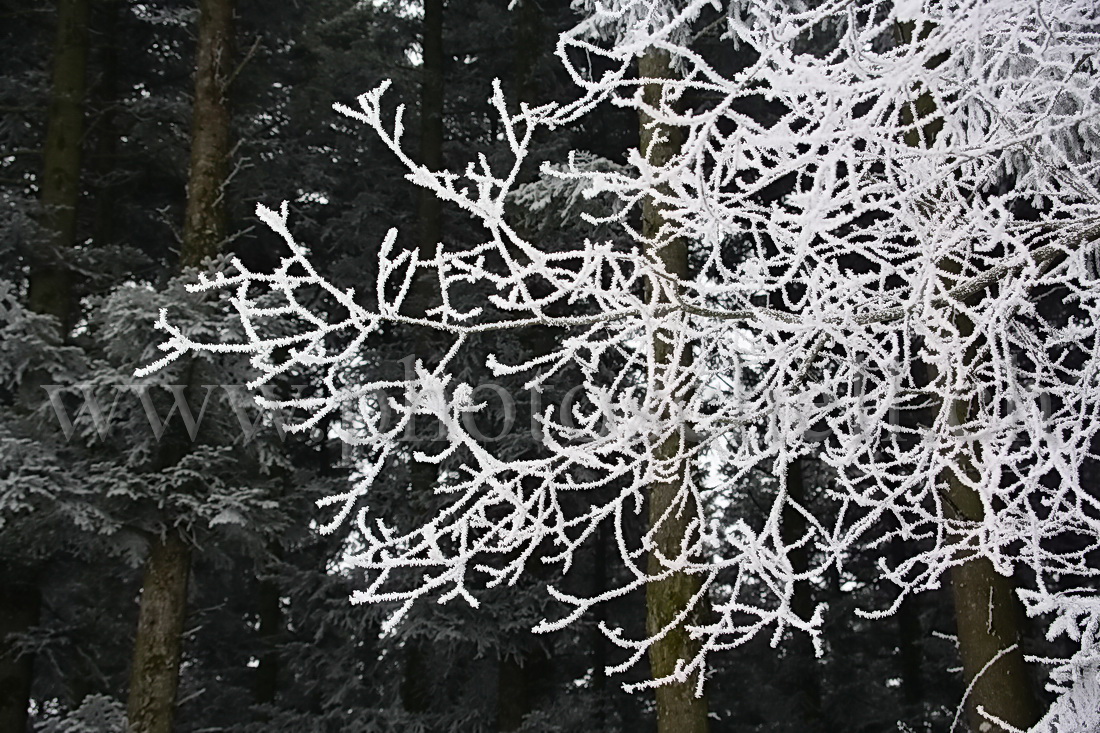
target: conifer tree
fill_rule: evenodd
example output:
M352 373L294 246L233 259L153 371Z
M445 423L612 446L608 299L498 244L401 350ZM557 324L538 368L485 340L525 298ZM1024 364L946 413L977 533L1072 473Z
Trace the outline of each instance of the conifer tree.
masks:
M426 263L387 235L368 308L318 274L290 232L288 207L258 211L291 252L270 275L243 267L200 283L199 289L232 288L249 337L244 343L200 343L162 318L167 354L152 370L193 351L256 353L268 378L308 363L329 369L326 398L279 402L305 411L304 428L359 399L369 480L380 473L395 449L393 435L359 398L387 382L341 383L333 377L352 356L327 344L334 333L355 342L394 322L436 329L451 342L434 367L418 369L400 423L425 415L447 426L448 454L470 455L440 493L440 512L409 532L365 511L370 480L329 497L331 531L352 517L362 549L353 560L367 575L358 600L398 604L393 623L424 597L478 604L477 589L513 582L542 542L552 544L564 569L605 521L615 530L620 559L634 576L592 598L551 586L552 597L572 609L536 629L558 630L610 598L684 577L691 585L641 640L604 627L608 639L626 652L625 669L682 633L680 656L636 688L691 686L698 702L710 654L795 630L820 644L825 608L796 609L796 590L897 539L914 542L914 554L876 567L877 578L897 589L894 601L863 616L889 616L908 595L935 588L958 569L983 563L1002 579L1026 568L1032 587L1019 591L1027 610L1073 638L1079 651L1054 671L1062 696L1040 724L1070 730L1095 725L1095 673L1088 660L1097 641L1090 552L1100 544L1084 469L1092 455L1098 394L1090 382L1097 359L1095 97L1088 73L1096 20L1073 0L1023 7L1008 2L815 4L797 11L769 0L732 4L716 22L749 52L741 65L717 66L691 43L708 3L626 0L592 7L592 16L559 40L559 55L581 91L572 103L510 111L500 92L493 99L514 161L502 168L482 158L462 173L431 170L408 157L401 145L401 110L389 122L381 86L341 112L371 127L409 169L412 181L471 213L482 224L482 242L441 249ZM624 170L593 167L579 155L544 173L621 204L606 220L628 232L631 246L604 239L554 251L524 237L504 216L536 128L559 129L607 106L631 107L653 121L645 128L684 135L661 161L640 145ZM477 409L470 386L449 369L480 333L531 327L562 327L570 335L548 355L528 360L486 359L498 375L523 374L532 386L575 366L589 403L565 420L542 415L544 458L506 461L479 446L461 418ZM705 453L722 461L736 481L765 465L783 479L793 463L813 453L831 473L828 508L806 506L781 479L758 521L717 522L702 497L715 495L682 467ZM281 298L303 326L289 338L254 329L266 312L255 292ZM419 318L402 313L412 282L428 272L440 282L442 307ZM1076 314L1071 327L1041 313L1033 294L1055 288L1071 293ZM295 296L304 287L323 289L347 314L321 323ZM672 268L663 258L677 239L697 245L700 266ZM975 726L1007 726L992 695L971 709ZM659 510L638 542L629 542L623 518ZM637 73L635 63L655 50L679 73ZM745 114L744 107L762 95L779 109L767 120ZM829 29L842 39L832 48L808 53L807 39ZM935 415L924 431L889 417L930 409ZM473 283L489 289L484 304L466 304L456 296ZM747 256L730 261L723 249L732 239L749 241ZM782 531L791 511L806 519L801 538ZM913 43L892 41L897 23L914 23ZM994 589L986 625L1010 607ZM810 426L828 425L829 440L811 447ZM705 106L680 106L688 91L713 100ZM417 574L413 588L393 583L401 573ZM614 359L620 368L607 382L600 367ZM1013 653L1009 637L987 659ZM647 206L662 226L645 227ZM721 593L704 614L710 590Z
M225 201L229 159L229 86L232 81L233 6L231 0L200 0L199 7L190 164L180 265L184 267L197 265L220 251L226 238ZM127 711L130 728L137 733L170 733L172 726L180 671L183 626L186 618L188 581L191 570L191 547L171 517L157 536L150 537L149 556L145 563L137 631L134 646ZM182 459L184 449L177 438L166 443L156 469L168 468Z
M74 296L69 262L76 234L76 213L79 195L88 45L88 0L60 0L57 4L57 28L53 51L49 110L47 118L40 200L42 210L41 241L34 249L37 255L30 265L29 298L31 311L55 317L58 342L66 339L73 320ZM15 646L13 638L38 623L42 600L37 567L13 556L4 566L4 578L0 579L6 588L0 601L0 730L21 731L25 729L32 685L33 657ZM42 372L28 376L20 392L30 400L36 400L38 388L49 377Z

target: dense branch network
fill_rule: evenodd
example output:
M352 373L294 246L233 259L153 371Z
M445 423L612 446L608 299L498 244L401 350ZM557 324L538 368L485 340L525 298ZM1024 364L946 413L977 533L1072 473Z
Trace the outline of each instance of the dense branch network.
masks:
M494 171L485 157L462 173L427 170L402 151L402 110L384 111L385 85L336 110L369 126L407 167L409 180L469 213L484 229L479 246L442 246L432 261L398 248L396 231L381 243L379 276L368 294L336 289L315 271L287 225L288 211L258 207L259 217L283 238L290 253L272 273L249 272L241 263L200 281L196 289L232 289L248 341L231 344L201 342L161 319L167 355L148 372L193 349L251 353L258 387L293 369L322 370L325 396L268 403L301 410L303 429L332 413L355 412L359 428L341 437L368 450L363 481L322 503L336 508L325 532L355 520L362 550L354 559L372 578L357 600L398 602L394 622L419 598L463 598L475 606L479 588L515 581L533 557L568 569L577 551L606 523L630 579L599 597L581 597L550 589L571 611L538 627L558 629L598 604L675 572L699 574L714 608L691 626L703 649L673 676L683 681L706 665L706 654L791 628L819 637L823 614L800 618L790 606L796 584L816 582L860 549L901 537L916 549L905 561L879 568L898 596L938 586L946 570L980 554L1006 575L1022 565L1030 570L1029 609L1071 619L1051 627L1096 644L1096 602L1062 591L1065 579L1094 579L1100 539L1100 498L1080 481L1100 427L1097 242L1100 232L1100 85L1093 53L1100 43L1100 18L1091 3L1074 0L931 2L686 2L619 0L598 8L559 41L558 54L580 90L575 102L509 111L498 86L492 100L513 158L507 171ZM596 241L550 249L520 232L505 215L536 131L567 126L605 105L631 108L684 132L684 145L669 163L654 167L643 150L630 151L625 169L543 165L543 176L619 202L599 223L616 225L635 246ZM480 408L448 369L472 333L552 325L566 335L552 352L519 364L489 357L496 375L519 375L531 389L565 373L581 373L585 409L543 415L539 457L505 461L468 431L462 416ZM368 490L418 413L445 425L448 449L415 460L438 462L465 456L436 491L450 498L441 512L404 534L369 512ZM414 378L395 382L344 379L367 339L389 322L425 326L450 334L452 347L430 368L418 363ZM803 455L822 460L832 477L828 508L804 506L777 490L760 525L716 521L738 483L763 466L780 477ZM646 485L686 473L675 509L716 507L688 528L683 552L655 575L644 563L657 527L631 545L623 521L643 510ZM964 516L948 505L941 483L966 455L977 470L960 478L981 496L981 516ZM738 67L717 69L692 43L704 15L740 53ZM694 275L685 281L666 273L651 252L673 238L691 241ZM634 60L652 47L669 52L680 73L676 79L639 79ZM644 198L658 198L669 224L657 242L647 242L633 222ZM436 284L441 302L420 318L402 313L412 282L426 276ZM390 405L401 419L385 425L371 396L397 387L409 396ZM639 660L653 639L630 640L610 626L606 635L629 652L620 670ZM672 350L694 356L657 362L649 346L657 334L673 334ZM722 481L681 469L704 455L726 467ZM652 448L674 433L690 437L674 458L656 460ZM793 542L782 534L782 517L792 510L805 516L807 531ZM484 294L484 307L460 309L457 295L470 288ZM645 103L642 86L663 84L660 105ZM319 291L333 304L325 316L309 307ZM795 549L814 559L808 568L794 568ZM415 570L416 584L393 582ZM963 422L952 405L970 405ZM645 299L647 286L666 297Z

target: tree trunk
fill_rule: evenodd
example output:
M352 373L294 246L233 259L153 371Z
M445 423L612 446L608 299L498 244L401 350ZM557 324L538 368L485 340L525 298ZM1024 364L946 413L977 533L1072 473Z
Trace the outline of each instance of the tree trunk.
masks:
M670 512L686 479L689 466L682 454L687 448L684 442L684 431L677 431L653 447L652 459L656 464L676 465L672 480L654 482L649 488L649 526L654 543L648 562L648 573L657 575L665 569L657 554L673 560L679 557L688 526L699 515L700 507L688 503ZM708 729L706 698L695 696L695 680L665 684L656 689L658 733L705 733ZM655 636L683 611L700 589L700 577L684 572L677 572L662 580L648 584L646 588L647 632ZM682 239L664 241L665 211L652 195L642 203L642 234L651 241L657 240L649 254L662 264L668 274L682 279L688 276L687 245ZM681 624L649 647L651 674L656 678L672 675L678 662L692 660L702 647ZM664 165L678 152L682 143L682 130L663 124L656 124L643 113L640 117L640 148L654 167ZM658 371L655 383L660 392L676 388L668 378L668 373L676 373L684 364L673 364L675 334L661 329L653 337L654 362ZM673 78L668 52L650 49L639 59L639 75L644 78ZM661 84L648 84L643 91L645 101L652 106L660 105L662 90ZM663 302L658 290L650 284L647 294L648 302Z
M1022 637L1023 615L1012 579L998 574L987 558L975 556L950 571L964 686L969 692L964 701L971 730L992 733L1000 729L981 714L981 709L1018 729L1029 729L1038 719L1040 714L1019 641ZM979 478L973 443L965 447L939 479L944 488L947 520L974 524L982 521L984 510L980 496L967 482L976 483ZM949 429L958 430L969 423L972 408L969 399L949 397ZM973 325L965 314L956 311L952 318L956 333L965 340L973 334ZM949 288L959 270L958 263L945 261L939 266ZM962 361L961 369L975 369L977 348L973 343ZM941 389L949 396L953 376L948 375Z
M425 0L421 42L423 57L420 102L420 143L419 156L421 164L434 171L442 169L443 123L443 24L444 0ZM403 678L400 690L404 710L413 714L426 712L430 705L431 695L428 683L430 650L422 638L411 636L405 640ZM429 190L421 188L418 192L418 255L421 261L434 259L442 233L442 202ZM410 458L411 495L425 507L438 478L438 467L433 464L416 462ZM420 318L440 299L433 280L418 272L408 298L410 313ZM432 335L424 329L414 330L411 335L415 357L426 362L433 356ZM429 436L434 426L428 426Z
M425 0L422 36L423 61L420 100L420 163L432 171L441 170L443 163L443 84L444 80L443 47L443 22L444 0ZM418 198L419 255L422 260L434 258L442 233L442 201L431 191L421 187Z
M431 696L428 680L430 673L430 665L428 661L429 648L421 639L414 637L406 640L404 648L403 675L400 690L400 694L403 708L407 713L418 714L425 713L430 708Z
M502 732L515 731L521 727L526 716L534 710L541 688L550 675L549 658L542 649L533 649L522 659L506 655L499 660L498 671L497 730Z
M55 316L61 323L62 332L67 334L73 322L72 276L67 264L68 254L74 243L76 232L76 207L79 196L79 187L88 44L88 0L58 0L58 31L55 45L52 78L52 95L47 124L41 194L45 246L32 258L29 288L29 302L32 310Z
M513 656L503 656L498 662L497 707L497 730L502 732L515 731L521 727L525 713L529 712L528 692L523 667Z
M974 557L951 570L951 583L964 683L969 693L964 701L971 730L991 733L1001 729L981 715L980 709L1019 729L1028 730L1041 716L1019 642L1022 636L1023 612L1016 594L1013 580L996 572L991 562L983 557ZM943 479L946 485L947 513L950 519L968 522L981 522L984 507L979 496L961 477L974 481L978 478L972 455L964 454ZM954 400L951 408L957 424L965 424L971 406L967 400ZM955 319L962 336L968 336L972 328L963 315Z
M37 583L33 577L18 578L13 576L10 566L6 571L5 591L0 597L0 679L0 732L23 733L26 729L33 674L33 658L30 654L19 655L13 644L13 635L24 633L39 622L41 603L41 593Z
M986 558L974 557L951 570L951 582L965 687L970 692L964 701L971 730L992 733L999 728L980 714L983 710L1019 729L1028 729L1039 719L1039 711L1019 641L1022 635L1023 615L1012 579L999 575ZM972 443L938 479L945 490L948 519L967 522L981 522L984 512L981 497L966 483L978 480L977 460ZM935 118L935 100L926 91L901 110L901 122L910 128L904 134L906 144L915 147L928 147L942 130L942 120ZM971 411L970 400L948 397L951 429L968 424ZM949 289L960 274L960 263L946 258L939 266L945 289ZM973 334L973 324L965 314L957 310L952 316L952 324L959 337L968 338ZM903 44L912 43L915 23L897 23L898 41ZM976 369L976 347L972 344L962 361L962 369ZM925 62L926 68L933 69L947 58L946 52ZM949 395L953 375L947 375L943 392ZM933 29L927 24L922 28L925 36Z
M279 588L273 580L260 580L259 585L257 603L258 608L259 626L258 634L262 650L256 670L254 685L254 699L258 705L272 705L275 701L278 692L279 658L275 643L283 628L283 622Z
M923 668L923 633L917 596L909 595L902 602L895 616L898 641L898 669L901 685L902 701L911 714L918 714L924 699ZM903 541L895 535L890 544L891 563L896 567L906 559L906 554Z
M180 267L192 266L217 253L225 241L226 226L224 191L228 169L229 139L228 84L230 80L233 7L231 0L200 0L190 165ZM186 589L190 566L190 551L180 531L170 527L161 538L153 540L145 567L128 702L129 725L132 733L168 733L171 729L181 662L181 635L186 614ZM180 459L179 454L164 461L169 466Z
M99 112L90 125L94 130L94 145L90 157L90 181L94 203L91 237L94 246L100 248L115 243L117 217L116 212L118 185L112 178L118 166L118 146L120 135L117 122L120 99L118 76L119 68L118 50L121 40L118 33L119 17L123 7L122 2L112 1L101 4L101 23L99 51L100 80L93 94Z
M591 656L593 688L596 698L595 723L598 730L606 729L609 709L607 696L608 641L599 626L606 623L607 617L606 604L600 603L593 610L592 645ZM593 586L591 594L593 598L602 596L608 588L607 547L609 541L607 525L601 522L594 536Z
M420 125L419 158L422 165L433 171L439 171L443 165L443 82L444 76L443 53L443 22L444 0L425 0L421 40L423 60L420 95ZM435 259L442 235L442 201L425 187L417 190L418 257L421 262ZM419 271L414 279L408 298L409 312L416 317L423 317L430 308L439 303L441 297L436 291L436 283L425 271ZM414 343L418 344L417 357L424 358L432 351L420 338L414 337Z
M997 573L987 558L973 560L953 569L951 577L960 652L962 658L964 682L974 687L965 701L971 730L993 733L1001 728L988 722L978 709L984 710L1018 729L1026 730L1039 720L1040 714L1019 642L1023 616L1012 580Z
M543 34L542 10L536 0L521 0L513 12L515 75L514 79L516 100L521 103L536 104L538 100L535 75L537 64L541 57Z
M229 170L229 156L230 118L228 100L228 85L231 79L233 5L231 0L199 0L200 7L190 161L183 240L180 262L182 267L194 266L219 252L226 238L226 226L224 196Z
M786 666L790 689L788 696L801 727L805 732L832 730L823 716L821 684L819 664L810 636L796 631L789 644L789 655ZM785 482L787 498L805 508L806 494L801 459L788 464ZM793 545L805 535L807 527L805 516L792 508L784 507L782 531L784 545ZM791 603L792 611L805 620L812 616L814 609L814 601L809 583L803 582L796 586ZM806 544L789 552L793 573L800 574L808 571L810 559Z
M163 538L157 538L152 542L145 567L128 702L128 720L131 733L170 733L178 684L181 653L181 638L186 612L186 594L190 563L190 549L177 530L169 529Z
M76 207L78 202L88 46L88 0L59 0L57 7L57 33L54 46L50 108L48 112L41 184L42 224L44 239L39 250L31 254L28 289L30 310L57 317L63 339L72 326L72 277L67 265L76 233ZM14 636L26 632L39 623L42 597L34 571L15 569L16 562L7 562L3 571L4 593L0 594L0 731L22 733L26 728L33 678L33 658L30 654L19 655L14 647ZM30 375L19 391L35 399L45 373Z

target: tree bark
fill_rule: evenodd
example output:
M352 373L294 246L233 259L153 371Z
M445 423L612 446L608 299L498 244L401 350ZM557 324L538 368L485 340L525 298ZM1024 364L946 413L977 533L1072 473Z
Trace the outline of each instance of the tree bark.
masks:
M699 516L700 507L688 503L672 511L690 466L682 454L687 448L682 429L666 437L652 449L652 460L658 464L675 464L675 473L671 480L654 482L649 488L649 526L654 543L648 562L648 573L659 574L666 568L657 553L670 560L679 557L689 524ZM704 733L708 730L707 699L695 695L695 680L669 683L656 688L658 733ZM688 606L701 587L699 576L680 571L646 586L647 632L651 635L657 634ZM665 211L657 200L649 195L642 204L642 234L651 242L649 254L662 265L668 275L683 279L688 276L687 243L680 239L665 240ZM681 624L649 647L651 674L656 678L672 675L678 662L692 660L702 647ZM654 167L664 165L678 152L682 144L682 131L675 127L655 122L643 113L640 117L640 149ZM656 387L662 393L677 388L667 377L684 366L673 362L675 333L659 329L652 345L657 372ZM650 48L639 60L639 75L644 78L669 79L674 75L667 52ZM643 94L646 102L655 107L660 105L662 84L646 84ZM652 284L646 291L649 303L665 301Z
M421 164L434 171L441 170L443 163L443 22L444 0L425 0L421 42L423 57L420 97L420 139L419 156ZM430 651L424 640L416 636L411 636L405 640L403 679L400 688L403 707L408 712L416 714L425 712L430 708L431 695L428 683ZM421 261L435 259L442 234L442 203L431 191L421 188L418 192L418 256ZM438 468L435 464L415 462L410 456L410 480L413 499L425 507L438 479ZM433 281L422 272L414 280L408 299L411 314L421 317L440 300ZM432 335L424 329L414 330L411 335L415 357L425 363L433 356Z
M506 654L499 660L498 673L497 730L502 732L515 731L521 727L526 716L534 710L540 689L550 675L549 657L542 649L533 649L521 659Z
M787 662L787 675L790 686L789 700L803 730L808 732L831 730L823 715L821 681L819 665L812 642L807 635L795 631L795 636L790 641ZM784 508L782 527L783 543L791 546L800 540L807 532L807 523L804 515L788 506ZM805 508L806 494L801 460L794 460L788 466L785 480L787 498ZM803 582L796 586L791 602L792 609L799 617L806 619L813 615L814 601L809 583ZM793 572L797 574L805 573L809 568L810 557L806 545L790 550L789 556Z
M425 0L421 43L423 56L420 102L420 163L432 171L439 171L443 164L443 86L444 82L443 27L444 0ZM422 260L434 258L442 233L442 201L431 191L421 187L418 198L419 255Z
M66 337L73 322L72 276L67 264L76 234L76 213L79 193L88 47L88 0L59 0L57 4L57 31L53 52L50 108L48 112L41 184L42 226L44 239L39 250L31 254L28 289L30 310L57 318L61 337ZM15 569L15 562L7 562L3 572L5 592L0 595L0 731L23 732L26 728L33 678L33 655L19 655L14 646L14 636L28 631L39 623L42 597L34 571ZM35 396L45 374L31 374L21 388L21 394Z
M428 680L430 673L430 666L428 662L429 649L423 640L413 637L406 640L404 648L403 673L400 689L400 694L403 708L407 713L420 714L427 712L431 703L431 696Z
M923 668L923 633L917 596L909 595L902 602L895 615L898 640L898 670L901 682L902 701L912 714L917 714L924 699ZM890 549L892 565L897 566L907 558L902 540L896 536L891 540Z
M992 733L1001 729L981 714L981 709L1018 729L1028 729L1038 720L1040 713L1019 642L1022 636L1023 616L1013 580L997 573L989 559L971 554L969 560L952 568L950 577L966 696L964 701L971 730ZM958 454L938 478L945 500L945 516L950 521L968 524L981 522L985 512L981 498L971 485L979 481L979 458L971 441ZM947 374L940 388L949 404L949 430L962 430L970 421L972 406L969 398L952 396L953 375ZM950 319L955 331L963 340L973 335L973 322L957 309ZM939 266L946 288L958 277L960 264L945 259ZM970 370L977 368L977 347L972 341L959 368ZM935 369L929 367L933 385L937 383Z
M153 540L145 567L128 702L128 722L131 733L170 733L178 684L181 653L181 638L186 612L186 596L190 562L190 549L177 530L170 529L164 536Z
M29 302L32 310L55 316L61 324L62 332L67 334L73 322L72 274L67 265L68 254L74 243L76 232L76 212L79 190L88 44L88 0L58 0L58 30L54 50L52 89L43 159L44 167L41 188L42 220L45 239L42 249L32 257L29 288Z
M90 236L95 247L102 247L115 243L117 217L116 212L118 184L111 179L118 166L118 145L120 137L117 122L120 99L118 77L119 67L118 50L121 40L118 33L119 17L123 7L122 2L113 1L101 3L101 16L99 53L100 79L93 93L99 111L90 126L95 132L95 142L91 154L90 179L94 206Z
M530 709L527 685L524 676L524 667L513 656L503 656L498 662L497 707L497 730L503 732L513 731L519 729L525 716Z
M972 560L954 569L951 577L960 652L962 658L964 682L973 687L965 702L971 731L998 731L1001 727L990 723L978 710L984 710L1018 729L1027 730L1038 721L1040 715L1022 651L1019 645L1023 615L1012 580L997 573L987 558Z
M222 247L226 238L225 193L229 171L230 117L228 99L228 87L232 70L233 0L199 0L200 7L190 161L183 239L180 262L182 267L198 265L203 259L216 255Z
M595 723L598 730L606 729L609 707L607 696L608 641L599 625L606 623L607 617L606 604L596 604L593 618L591 659L592 669L592 685L596 698ZM601 597L608 589L607 549L609 532L605 523L601 523L594 536L593 585L591 597Z
M964 701L971 730L992 733L1000 728L980 714L981 709L1018 729L1028 729L1038 720L1040 713L1019 642L1022 636L1023 616L1013 580L997 573L988 559L975 556L952 569L950 576L965 689L969 691ZM945 494L947 519L966 523L983 521L984 509L980 496L968 483L976 483L979 477L977 456L971 442L938 479ZM928 147L933 143L942 128L942 120L935 119L936 105L931 95L924 91L901 111L901 122L909 128L903 133L906 144L915 147ZM947 376L942 390L949 400L950 430L969 424L971 405L970 400L951 397L952 374ZM938 263L945 289L949 289L961 273L958 261L946 259ZM956 310L950 319L955 332L964 339L973 336L973 324L963 312ZM896 26L900 44L914 43L915 23L905 22ZM962 361L962 369L976 369L977 347L972 343ZM946 52L927 61L925 67L932 70L947 58ZM931 32L933 26L925 25L919 40Z
M258 705L270 705L274 703L278 692L278 682L280 663L275 641L283 629L283 621L279 588L273 580L260 580L257 601L259 621L259 638L262 650L256 670L254 685L254 699Z
M200 0L190 165L180 267L194 266L218 252L225 241L226 227L224 190L228 173L229 133L228 85L230 81L233 8L231 0ZM190 565L190 549L179 530L171 527L152 542L145 568L128 701L129 726L132 733L167 733L171 731L182 655L181 635L186 614L186 591ZM183 455L165 456L164 465L172 465Z
M41 603L41 593L34 577L13 577L10 567L6 572L5 591L0 597L0 678L0 732L22 733L26 730L33 675L33 657L28 654L19 655L14 645L13 635L24 633L39 622Z
M516 100L521 103L536 104L538 100L535 73L541 56L543 37L543 22L541 9L535 0L521 0L513 12L513 22L515 45L514 55L515 63L515 90Z
M951 583L964 683L969 693L964 701L971 730L992 733L1001 729L981 715L982 710L1018 729L1026 730L1039 720L1040 713L1021 647L1023 612L1016 594L1013 580L997 573L988 558L975 556L951 570ZM946 489L948 519L964 522L981 522L984 513L981 498L963 479L973 482L978 478L973 456L966 452L942 479ZM955 425L966 424L970 409L968 400L953 400L951 408ZM961 335L969 337L972 327L965 316L959 315L955 320Z

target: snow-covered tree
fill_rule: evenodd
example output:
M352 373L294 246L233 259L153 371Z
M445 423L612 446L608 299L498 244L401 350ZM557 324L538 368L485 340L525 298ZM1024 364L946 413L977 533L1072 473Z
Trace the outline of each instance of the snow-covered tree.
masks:
M260 216L290 251L272 273L253 272L240 263L195 287L232 290L247 339L232 343L202 342L162 314L166 356L147 372L194 350L248 353L262 374L255 387L297 368L325 370L325 396L271 403L301 410L303 430L336 413L356 413L358 428L341 435L367 455L362 481L320 503L331 512L322 529L355 526L355 562L371 579L354 600L395 603L394 623L419 599L477 601L478 589L515 581L533 556L568 570L575 551L605 524L633 579L594 598L547 589L572 610L535 628L560 629L600 603L635 589L676 580L687 591L671 615L636 640L604 627L631 667L670 634L687 632L691 653L640 687L675 685L702 692L708 655L764 634L820 633L823 609L801 616L791 607L795 589L844 564L854 550L899 539L913 550L902 562L881 564L881 580L896 587L896 605L863 612L888 616L907 595L953 582L971 727L1031 728L1036 714L1011 685L1023 676L1012 577L1024 585L1025 608L1080 644L1080 653L1059 665L1053 678L1063 696L1035 730L1091 730L1098 726L1095 577L1100 516L1096 491L1082 482L1082 467L1094 459L1100 405L1096 239L1100 238L1100 93L1094 53L1100 45L1100 11L1089 0L969 1L619 0L589 5L586 19L559 39L558 55L580 89L573 102L509 110L501 92L492 99L514 160L500 171L485 159L461 172L425 169L402 148L402 109L384 110L385 84L337 110L373 129L409 169L409 180L466 211L483 229L478 246L440 245L429 260L390 233L380 245L378 279L357 293L332 286L292 236L288 209L257 208ZM602 221L628 237L545 246L506 215L511 201L537 205L539 184L520 185L530 145L536 130L561 128L608 107L634 108L643 121L642 142L621 166L598 166L583 154L541 169L547 190L563 186L616 203ZM561 338L549 352L523 362L488 356L496 375L520 375L533 390L559 374L579 373L579 398L570 413L542 412L540 456L511 461L480 440L465 416L483 407L450 367L479 332L544 328ZM436 487L445 507L410 532L399 532L371 510L370 488L419 414L446 427L446 449L414 458L446 466ZM835 475L830 511L816 513L779 489L762 524L716 522L728 487L689 465L721 463L733 482L764 465L782 479L795 460L812 454ZM393 322L432 328L451 339L438 361L398 383L347 378L365 340ZM424 313L408 307L410 285L427 279L438 287L440 303ZM712 58L698 49L697 40L717 33L735 54ZM400 419L390 422L373 397L397 388L408 396L387 406ZM648 512L648 528L637 543L623 529L625 519ZM792 512L804 518L801 537L782 530ZM295 321L295 332L265 330L273 317ZM328 301L335 319L314 312L318 293Z

